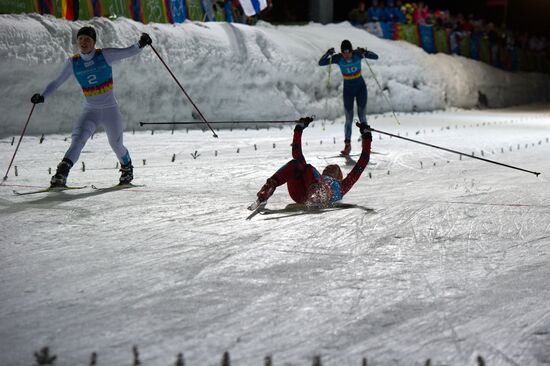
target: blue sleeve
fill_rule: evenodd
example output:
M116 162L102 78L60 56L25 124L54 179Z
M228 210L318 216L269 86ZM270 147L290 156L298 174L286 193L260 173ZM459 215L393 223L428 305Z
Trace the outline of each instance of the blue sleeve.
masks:
M375 22L379 20L379 18L376 9L371 7L371 8L368 9L367 13L368 17L368 21L373 22Z
M379 58L379 56L375 53L371 51L366 51L365 55L364 53L364 58L373 59L375 60Z
M339 60L340 62L341 55L339 54L332 55L332 56L326 54L324 55L323 55L319 61L319 66L325 66L331 64L338 64Z

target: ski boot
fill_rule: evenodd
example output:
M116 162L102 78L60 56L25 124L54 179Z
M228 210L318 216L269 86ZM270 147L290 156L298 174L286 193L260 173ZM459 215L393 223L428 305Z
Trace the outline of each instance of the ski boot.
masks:
M129 185L133 179L133 166L131 161L129 161L128 164L121 164L121 168L118 170L122 173L121 174L119 181L119 185Z
M262 187L258 193L257 192L258 201L263 202L267 201L273 194L275 190L277 185L277 181L273 178L268 178L266 182Z
M341 151L340 152L342 156L349 156L351 149L351 145L350 140L345 140L345 146L343 150Z
M52 176L50 182L50 188L61 188L66 187L66 182L69 172L73 165L73 163L70 159L64 158L59 164L58 164L55 175Z

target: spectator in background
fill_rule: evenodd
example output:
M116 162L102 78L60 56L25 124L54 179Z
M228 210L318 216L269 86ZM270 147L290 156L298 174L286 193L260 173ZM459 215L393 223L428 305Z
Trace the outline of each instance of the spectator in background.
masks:
M397 20L397 21L401 23L405 23L405 14L402 9L403 8L402 1L400 0L396 0L395 4L395 8L394 13L396 14Z
M372 0L372 4L369 8L367 12L368 20L370 22L376 22L383 21L385 17L383 8L379 5L379 1L377 0Z
M407 3L402 7L402 13L404 14L405 20L405 24L414 24L414 19L413 15L415 10L415 4Z
M427 20L429 19L430 15L428 6L423 3L424 2L419 2L418 6L414 11L413 15L414 23L417 24L424 24L428 23L429 24Z
M403 23L405 18L405 17L403 13L400 8L396 6L394 0L388 0L387 3L387 7L384 9L385 13L385 17L387 21L394 22Z
M358 7L352 10L349 14L349 19L352 25L362 25L368 21L368 16L366 8L366 2L362 0L358 2Z

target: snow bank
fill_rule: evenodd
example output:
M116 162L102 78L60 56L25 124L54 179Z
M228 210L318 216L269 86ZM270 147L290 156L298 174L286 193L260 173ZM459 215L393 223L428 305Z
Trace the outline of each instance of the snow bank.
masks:
M419 48L408 43L383 40L346 23L329 25L311 24L304 26L275 26L265 23L252 27L240 24L187 22L183 24L143 24L123 18L114 21L104 18L96 18L89 22L70 22L49 16L31 15L0 15L0 79L4 87L0 93L0 104L2 111L0 137L19 133L31 108L30 98L33 93L42 92L49 81L54 78L64 60L77 50L75 43L77 28L89 23L98 29L98 47L125 47L137 41L141 32L148 32L154 40L153 44L209 120L295 118L308 113L332 119L343 116L341 75L337 67L332 67L330 80L328 76L329 67L317 67L318 58L330 47L338 48L342 39L349 39L356 46L364 46L380 55L380 60L369 62L397 111L405 111L442 109L448 107L476 107L482 94L491 108L549 100L549 75L504 72L482 63L455 56L427 54ZM125 117L127 129L135 128L140 120L180 121L191 119L191 107L152 50L146 50L141 55L117 64L114 69L115 91ZM72 78L36 110L28 130L30 134L69 132L81 109L78 99L82 98L76 81ZM369 90L368 113L389 111L389 107L365 64L363 71Z

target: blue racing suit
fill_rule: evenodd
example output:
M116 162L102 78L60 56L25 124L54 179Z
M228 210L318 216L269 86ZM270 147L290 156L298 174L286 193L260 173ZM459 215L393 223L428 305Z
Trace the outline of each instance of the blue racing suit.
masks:
M378 55L370 51L357 49L353 51L352 59L347 60L340 54L332 55L327 52L319 61L319 66L325 66L333 63L339 66L343 76L344 82L343 99L346 119L345 128L345 141L350 142L351 138L354 102L354 98L357 102L358 110L358 116L361 123L367 123L366 118L367 90L365 82L361 74L361 64L363 58L374 59L378 59Z

